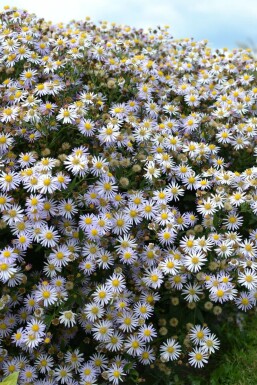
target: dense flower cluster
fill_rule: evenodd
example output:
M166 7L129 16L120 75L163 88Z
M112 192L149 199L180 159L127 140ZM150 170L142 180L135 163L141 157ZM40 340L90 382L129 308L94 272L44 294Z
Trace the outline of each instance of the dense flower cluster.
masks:
M118 384L138 368L148 364L169 373L172 361L201 368L219 345L219 340L202 318L209 315L217 321L227 303L235 309L245 311L257 305L257 232L256 228L257 192L256 142L257 138L257 86L255 78L257 64L247 50L210 50L205 41L173 40L166 28L146 31L102 22L97 27L89 19L64 25L53 25L24 11L6 8L1 14L0 37L0 210L1 214L0 267L1 294L0 299L0 373L2 377L19 370L19 384L51 385L58 384L73 385Z

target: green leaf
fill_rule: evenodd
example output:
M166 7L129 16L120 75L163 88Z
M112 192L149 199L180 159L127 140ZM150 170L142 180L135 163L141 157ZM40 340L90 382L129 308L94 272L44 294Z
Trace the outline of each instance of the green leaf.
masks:
M251 214L251 209L249 203L247 202L245 202L241 204L240 207L240 211L243 212L250 212Z
M219 226L220 218L219 220L219 216L216 212L213 216L213 224L215 228L218 228Z
M82 242L84 238L84 233L81 228L80 230L79 228L79 240Z
M200 321L202 323L204 323L204 318L202 312L199 308L196 308L195 311L195 315L196 319Z
M19 372L15 372L11 374L3 380L0 384L1 385L17 385L18 378L19 374Z

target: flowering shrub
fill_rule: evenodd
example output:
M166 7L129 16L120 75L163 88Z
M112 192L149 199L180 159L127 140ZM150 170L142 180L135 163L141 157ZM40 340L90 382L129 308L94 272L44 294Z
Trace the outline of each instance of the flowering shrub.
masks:
M214 52L206 46L206 41L195 42L188 39L174 41L165 27L150 32L104 23L97 26L88 19L67 25L53 25L23 11L6 7L1 14L0 89L1 94L0 127L0 200L1 222L0 279L1 283L0 316L0 370L3 377L18 371L20 384L50 385L59 384L71 385L116 384L135 380L144 366L149 365L168 374L175 363L201 368L221 344L211 328L219 322L227 322L226 317L253 308L257 297L257 232L256 228L257 194L256 140L257 136L257 89L255 75L257 64L246 50L218 50Z

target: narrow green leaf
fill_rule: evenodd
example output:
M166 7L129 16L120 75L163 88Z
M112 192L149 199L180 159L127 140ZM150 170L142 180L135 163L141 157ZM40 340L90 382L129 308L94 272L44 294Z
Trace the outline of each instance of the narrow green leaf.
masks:
M18 378L19 374L18 372L15 372L11 374L3 380L0 384L1 385L17 385Z

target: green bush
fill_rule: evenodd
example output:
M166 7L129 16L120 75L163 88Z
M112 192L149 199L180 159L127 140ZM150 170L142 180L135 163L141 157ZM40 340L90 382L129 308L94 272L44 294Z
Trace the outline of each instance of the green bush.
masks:
M0 307L0 374L3 378L14 372L19 372L19 384L51 385L55 384L78 385L133 383L147 382L154 384L182 382L184 373L196 383L196 376L207 363L215 369L215 353L242 322L242 313L255 307L257 295L256 255L257 169L256 164L257 108L256 62L247 50L211 50L205 41L173 40L166 27L146 31L102 22L98 27L87 18L83 21L54 25L24 11L6 7L0 15L0 91L1 95L0 118L0 278L1 284Z

